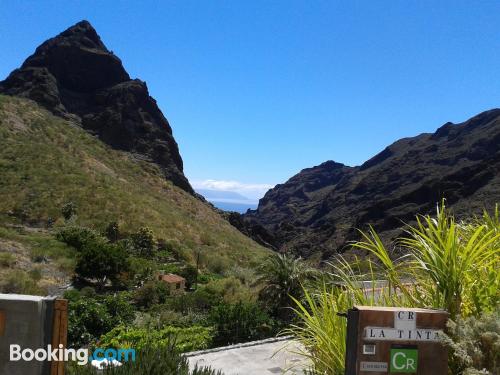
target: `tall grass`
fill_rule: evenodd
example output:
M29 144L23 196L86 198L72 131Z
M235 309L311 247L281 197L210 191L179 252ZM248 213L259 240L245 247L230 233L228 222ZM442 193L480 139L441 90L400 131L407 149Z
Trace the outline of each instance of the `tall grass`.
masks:
M482 218L475 218L467 223L457 223L443 204L438 206L436 216L418 216L415 225L406 227L406 235L396 241L396 245L406 250L403 256L395 258L373 228L361 233L362 240L353 244L353 248L368 251L369 257L362 269L359 262L349 262L341 256L330 265L331 271L326 273L319 287L307 290L303 300L295 300L295 312L300 322L294 325L284 333L294 335L304 347L303 355L313 362L312 374L344 374L346 320L336 314L344 312L355 305L438 308L447 310L452 318L474 315L493 310L499 304L500 232L498 208L492 216L485 213ZM381 287L379 280L385 281ZM361 281L370 282L363 285Z

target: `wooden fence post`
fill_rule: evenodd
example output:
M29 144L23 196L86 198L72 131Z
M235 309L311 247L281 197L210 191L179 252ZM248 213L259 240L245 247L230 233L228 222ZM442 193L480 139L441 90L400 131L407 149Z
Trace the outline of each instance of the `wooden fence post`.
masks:
M54 303L54 314L52 336L52 349L58 348L62 344L64 349L67 347L68 318L68 301L63 299L57 299ZM65 361L55 361L51 363L51 375L64 375L65 369Z

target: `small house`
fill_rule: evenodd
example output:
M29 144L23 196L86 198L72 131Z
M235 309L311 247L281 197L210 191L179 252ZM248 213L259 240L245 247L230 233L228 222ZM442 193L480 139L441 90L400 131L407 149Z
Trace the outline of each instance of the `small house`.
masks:
M186 285L186 281L185 278L175 274L170 273L168 274L159 274L158 277L158 281L162 281L166 283L169 288L169 290L171 295L180 294L184 293Z

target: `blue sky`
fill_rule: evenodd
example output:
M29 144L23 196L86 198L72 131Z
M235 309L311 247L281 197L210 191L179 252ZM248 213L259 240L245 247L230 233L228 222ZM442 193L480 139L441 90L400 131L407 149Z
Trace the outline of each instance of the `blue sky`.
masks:
M433 131L447 121L460 122L484 110L500 106L500 2L496 1L240 1L27 1L1 0L0 5L0 80L22 63L38 44L82 19L89 19L107 46L121 58L130 75L144 80L171 124L184 161L186 174L195 185L237 191L256 198L271 185L285 181L300 170L330 159L350 165L360 164L399 138Z

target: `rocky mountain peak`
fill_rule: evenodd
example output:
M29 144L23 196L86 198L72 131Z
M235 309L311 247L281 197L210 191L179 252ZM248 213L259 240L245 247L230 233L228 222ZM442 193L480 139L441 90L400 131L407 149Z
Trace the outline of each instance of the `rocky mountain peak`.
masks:
M192 194L192 188L183 173L183 163L169 123L158 107L156 102L149 94L146 84L138 79L132 80L124 68L120 59L105 46L97 32L88 21L80 21L55 37L44 42L35 50L34 54L27 58L20 68L13 71L5 80L0 82L0 93L30 98L57 115L75 121L88 131L98 136L101 140L114 148L130 152L139 158L159 164L167 179Z

